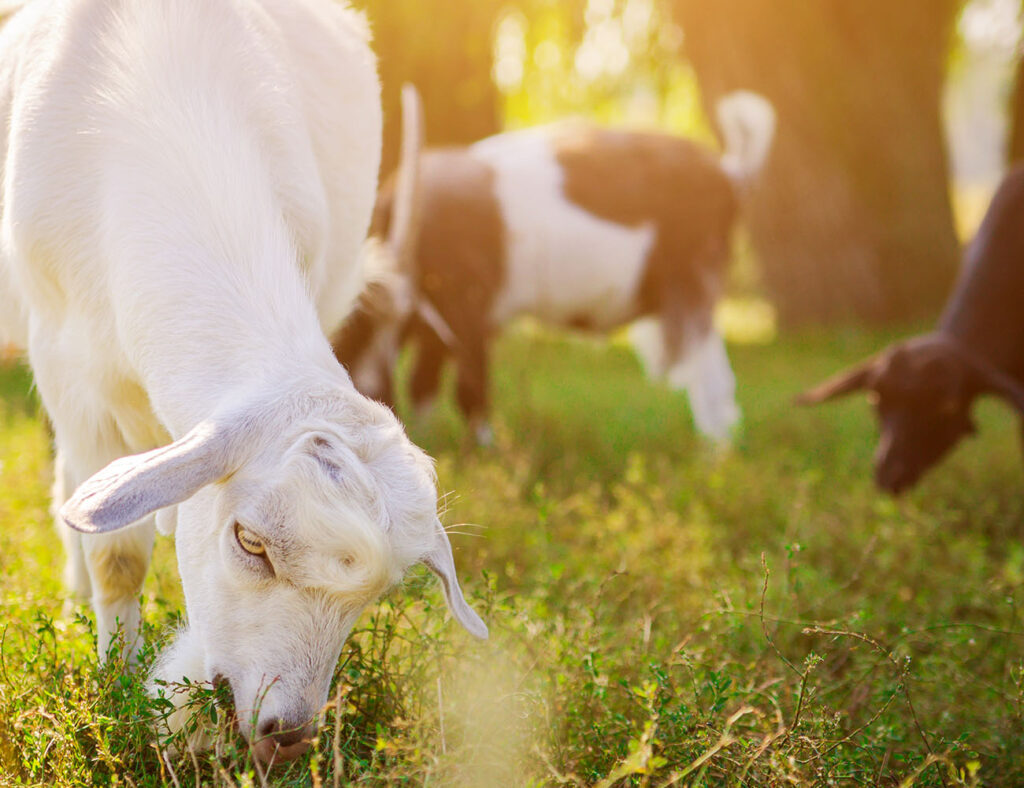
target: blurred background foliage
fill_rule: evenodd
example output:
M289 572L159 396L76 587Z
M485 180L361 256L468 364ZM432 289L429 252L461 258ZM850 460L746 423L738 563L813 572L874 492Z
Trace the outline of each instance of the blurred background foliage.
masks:
M398 141L397 92L402 81L414 81L424 95L430 145L466 143L500 130L548 122L567 115L585 115L601 122L654 127L715 143L713 103L730 89L753 88L771 99L779 112L779 132L769 166L748 199L746 221L757 262L756 275L743 278L769 297L784 324L852 322L880 324L934 317L953 283L960 251L955 209L964 205L961 236L973 229L998 176L990 164L980 178L971 151L998 152L999 163L1024 156L1024 75L1019 66L1021 0L815 0L454 0L441 6L410 0L357 0L371 18L381 62L387 118L384 172L394 168ZM980 107L980 95L994 95L1000 105ZM966 150L967 165L958 173L958 146Z

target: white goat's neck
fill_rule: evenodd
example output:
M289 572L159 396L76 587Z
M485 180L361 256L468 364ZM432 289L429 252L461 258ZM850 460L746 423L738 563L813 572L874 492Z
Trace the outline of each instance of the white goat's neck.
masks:
M264 399L276 392L314 392L326 387L351 385L321 332L314 306L305 292L297 264L287 257L262 263L265 282L251 282L248 276L239 276L230 261L178 261L176 266L205 266L205 277L185 275L162 284L169 290L179 289L182 298L142 299L137 306L150 312L149 320L126 335L132 337L128 349L157 417L176 438L200 421L235 404L237 400ZM196 281L203 281L203 289L190 295L184 291Z
M103 174L102 205L104 252L109 261L109 296L128 363L140 380L159 419L175 438L237 397L252 398L285 380L293 390L308 378L311 385L348 380L323 337L306 277L304 261L316 251L300 247L299 233L292 220L294 174L312 168L312 156L299 135L276 119L302 116L290 103L289 75L275 72L276 63L240 46L235 56L260 60L247 65L279 89L263 93L257 106L247 99L246 85L235 84L245 70L205 62L172 80L154 68L126 79L99 118L95 131ZM174 38L161 30L146 39L146 45L158 49ZM309 205L322 207L323 194L312 187L299 197ZM301 182L319 186L315 171ZM204 35L187 27L181 35Z
M298 259L299 253L289 242L284 222L271 203L253 217L250 231L235 226L218 238L217 216L182 218L154 231L141 243L130 237L124 244L132 250L116 256L125 263L112 268L111 295L125 349L160 421L177 437L225 405L225 399L256 394L259 389L295 388L308 380L310 386L347 382L347 377L337 363L321 330ZM141 255L147 259L147 266L131 265Z

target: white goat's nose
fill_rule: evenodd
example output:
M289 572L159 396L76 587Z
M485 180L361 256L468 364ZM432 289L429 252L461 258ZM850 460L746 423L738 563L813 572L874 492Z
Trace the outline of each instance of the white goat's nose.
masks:
M253 753L264 764L282 763L296 759L307 751L315 731L315 723L292 723L279 718L275 718L261 723L258 729L256 738L253 744Z

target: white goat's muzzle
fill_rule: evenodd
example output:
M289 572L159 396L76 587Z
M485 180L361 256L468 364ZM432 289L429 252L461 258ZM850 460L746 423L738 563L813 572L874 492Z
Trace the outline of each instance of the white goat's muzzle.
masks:
M316 721L302 723L281 718L274 718L260 722L252 743L252 750L256 758L261 762L268 765L290 761L299 757L307 751L317 730Z
M317 694L312 687L307 692L297 692L278 681L264 681L262 690L252 699L251 694L243 689L239 692L232 685L232 693L236 706L238 730L248 741L255 757L265 764L280 763L298 758L308 750L311 741L317 730L319 714L323 704L318 702L311 702L310 695Z

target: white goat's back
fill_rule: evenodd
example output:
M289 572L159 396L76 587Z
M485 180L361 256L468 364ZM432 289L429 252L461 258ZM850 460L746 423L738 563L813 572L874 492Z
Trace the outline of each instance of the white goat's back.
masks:
M363 284L357 257L369 220L379 158L380 117L377 79L362 20L340 5L309 0L252 0L232 3L195 0L39 0L18 12L0 34L0 107L10 118L10 134L0 142L3 185L0 303L17 298L43 335L30 353L38 378L72 358L81 360L86 383L125 379L141 386L174 434L194 423L198 412L170 414L162 400L183 400L177 386L162 385L145 366L214 375L225 344L253 342L253 314L285 315L303 336L311 319L325 332L341 321ZM238 309L222 315L220 299L241 277L267 285L239 295ZM176 346L163 335L169 325L194 334ZM4 331L17 343L28 338L24 319ZM52 393L47 405L60 425L62 407ZM202 341L199 331L208 330L218 341ZM210 267L210 255L230 264ZM135 430L148 438L159 430Z

